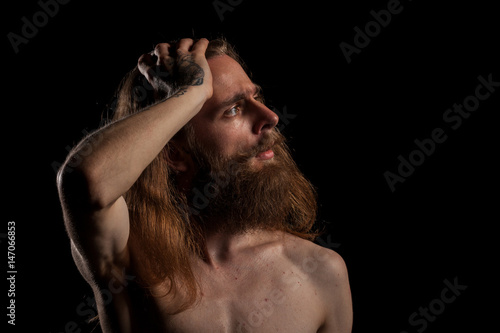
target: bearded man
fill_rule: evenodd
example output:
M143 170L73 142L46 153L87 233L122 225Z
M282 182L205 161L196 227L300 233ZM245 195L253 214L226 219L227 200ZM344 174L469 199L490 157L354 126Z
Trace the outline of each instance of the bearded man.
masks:
M79 270L94 291L101 326L104 332L350 332L352 325L351 297L346 266L339 254L312 243L316 234L312 229L316 214L316 200L314 188L303 176L292 159L282 136L276 128L278 116L263 104L260 88L250 78L244 64L229 43L223 39L207 40L182 39L177 42L157 44L153 52L142 55L137 65L122 82L113 119L109 123L82 140L72 151L58 174L58 188L73 256Z

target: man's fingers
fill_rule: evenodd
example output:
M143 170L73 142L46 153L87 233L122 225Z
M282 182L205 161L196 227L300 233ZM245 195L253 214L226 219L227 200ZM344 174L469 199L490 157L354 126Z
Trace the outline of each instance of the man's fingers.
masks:
M175 59L170 56L170 44L166 43L159 43L161 44L157 44L154 50L154 53L157 57L157 66L161 69L159 70L165 71L166 69L166 73L171 73L173 69L174 64L174 60Z
M158 58L162 57L166 57L169 56L169 52L170 44L166 43L160 43L155 46L154 53Z
M155 66L155 60L153 56L149 53L145 54L143 54L138 60L138 64L137 66L142 75L143 75L149 80L151 79L150 74L152 70L153 66Z
M187 78L191 81L198 78L193 78L193 73L191 73L184 68L188 65L198 66L203 74L199 64L206 66L206 61L204 55L209 43L208 39L202 38L195 43L191 38L183 38L174 45L167 43L163 43L157 44L152 52L142 55L138 61L138 68L141 74L145 76L149 83L156 89L161 89L162 84L166 84L166 82L176 81L183 82ZM178 70L174 74L174 67L178 66ZM189 59L184 57L189 55Z
M179 41L177 45L177 53L179 54L183 54L188 53L190 49L193 44L193 40L189 38L184 38Z
M209 43L208 39L204 38L200 38L192 47L192 52L200 52L203 54L204 54L207 48Z

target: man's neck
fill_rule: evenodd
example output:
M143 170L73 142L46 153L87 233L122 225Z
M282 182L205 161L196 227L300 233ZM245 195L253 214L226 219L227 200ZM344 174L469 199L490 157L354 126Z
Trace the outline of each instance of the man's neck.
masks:
M234 234L215 232L206 234L206 243L207 257L205 261L207 264L213 267L217 267L229 263L249 251L267 243L278 240L278 235L281 233L265 230L254 230L242 233Z

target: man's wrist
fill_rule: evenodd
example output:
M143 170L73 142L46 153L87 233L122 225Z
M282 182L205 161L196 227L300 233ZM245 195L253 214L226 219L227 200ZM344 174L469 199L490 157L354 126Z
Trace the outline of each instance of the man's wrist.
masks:
M211 98L213 92L212 89L209 89L203 86L195 86L190 85L186 86L181 86L176 93L170 97L175 98L188 94L192 95L193 97L196 96L200 101L201 102L205 103L207 100Z

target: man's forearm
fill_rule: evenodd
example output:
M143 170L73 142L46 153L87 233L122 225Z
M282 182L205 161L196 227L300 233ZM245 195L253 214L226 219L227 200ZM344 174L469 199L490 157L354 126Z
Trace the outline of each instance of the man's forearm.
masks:
M81 158L71 177L80 177L79 185L84 180L86 196L89 204L99 207L105 207L113 203L131 187L143 171L160 152L173 136L200 110L207 98L202 87L189 86L182 95L176 95L143 111L112 123L90 135L81 142L68 157L66 164L70 164L73 158ZM80 151L91 146L91 153L86 155ZM65 177L64 166L59 175L59 181Z

